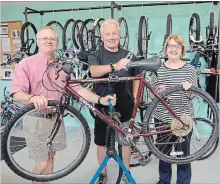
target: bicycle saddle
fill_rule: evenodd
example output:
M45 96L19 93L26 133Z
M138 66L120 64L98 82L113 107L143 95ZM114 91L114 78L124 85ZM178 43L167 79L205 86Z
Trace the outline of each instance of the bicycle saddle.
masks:
M77 58L82 61L87 62L88 62L88 58L89 52L84 50L82 51L81 51L77 54Z
M161 64L161 62L160 57L156 56L154 56L148 59L142 59L138 61L128 63L127 66L128 69L133 68L141 68L143 70L152 71L150 72L155 72L160 68Z
M138 61L146 58L143 56L136 56L136 61Z

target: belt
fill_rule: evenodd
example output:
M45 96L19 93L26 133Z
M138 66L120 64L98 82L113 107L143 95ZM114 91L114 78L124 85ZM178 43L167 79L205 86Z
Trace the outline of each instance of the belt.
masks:
M35 113L31 113L28 115L42 118L50 119L54 119L52 118L54 117L56 113L47 114Z

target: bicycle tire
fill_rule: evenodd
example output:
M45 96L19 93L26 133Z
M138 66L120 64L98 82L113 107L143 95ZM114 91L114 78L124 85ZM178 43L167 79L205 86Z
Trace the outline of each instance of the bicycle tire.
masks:
M214 35L214 14L212 11L210 14L210 21L209 26L210 30L209 34Z
M213 147L211 147L211 149L207 152L200 158L197 160L204 160L210 157L216 150L218 146L219 142L219 137L218 137L215 142ZM206 120L208 119L202 118L195 118L195 120L202 121L206 122L206 123L210 124L210 121Z
M66 43L67 45L66 41L67 35L66 36L67 32L66 34L67 30L67 29L69 25L69 24L74 23L74 19L68 19L65 24L64 27L62 39L63 49L64 51L67 50L67 46ZM70 34L72 35L72 33ZM72 36L70 37L72 38Z
M50 26L55 25L59 27L62 33L62 37L61 41L64 39L63 36L64 36L63 31L64 33L64 29L62 25L62 24L57 21L51 21L45 26ZM62 49L64 47L64 46L62 41ZM59 48L57 49L61 49L61 48ZM58 36L59 36L59 35L58 34Z
M91 38L92 47L92 51L94 51L100 48L102 44L101 36L100 27L100 22L106 20L102 18L97 18L94 22L92 29ZM99 33L100 31L100 36L99 34L97 43L96 45L96 41L97 35L96 37L95 32L98 27Z
M22 46L25 46L26 48L25 36L26 38L25 31L27 29L29 29L29 27L32 28L36 36L37 32L37 30L33 23L29 22L26 22L22 25L21 30L21 36L20 34L21 42ZM38 51L38 47L36 41L35 42L36 46L34 52L32 53L30 53L30 49L28 46L26 54L29 56L36 54Z
M172 16L173 15L169 14L167 16L167 24L166 31L167 39L172 33Z
M145 18L145 16L141 16L139 21L138 36L138 54L141 56L147 56L148 46L148 22ZM143 34L145 34L145 38L143 38ZM143 30L144 26L145 28L143 32ZM146 50L145 52L143 51Z
M86 50L87 45L88 45L91 38L91 34L90 36L91 33L89 33L90 29L89 31L86 25L89 23L94 23L95 20L93 19L88 19L84 21L80 29L79 39L80 47L81 45L81 50ZM84 28L86 28L86 36L87 34L86 44L84 44L83 33ZM90 51L91 48L88 48L87 51ZM91 45L92 47L92 42Z
M123 21L125 22L125 33L126 31L125 36L125 40L123 44L122 45L120 40L119 46L122 48L127 50L128 49L129 41L129 35L127 22L125 18L124 17L120 17L118 20L119 25L120 29L121 30L122 30L121 27L120 27ZM121 33L120 36L121 38Z
M72 162L69 166L65 168L60 171L56 171L55 173L48 175L36 175L25 170L15 164L14 160L11 160L11 159L8 153L8 145L7 143L8 137L13 126L19 118L20 118L30 111L34 109L35 109L34 104L30 104L17 111L17 113L12 117L7 125L6 124L5 130L2 135L2 145L1 149L5 162L12 171L23 178L34 181L42 181L42 182L46 181L50 181L59 179L69 174L73 171L82 163L86 156L90 148L91 136L88 124L85 118L74 108L70 106L66 106L68 107L64 108L76 116L79 120L81 122L82 128L85 132L86 142L85 146L81 153L81 154L75 164ZM58 101L48 101L48 106L52 106L56 107L60 104L59 103Z
M195 38L193 38L197 41L201 40L200 39L200 18L198 14L197 13L193 13L190 19L189 30L189 36L190 35L193 34L193 32L197 33L195 34ZM194 18L196 22L196 28L194 31L192 27L194 23ZM191 46L193 44L191 43L195 43L191 40L190 36L189 37L189 42Z
M186 158L178 157L178 159L168 157L165 155L161 153L154 146L154 144L151 139L151 136L145 137L144 138L145 142L149 149L155 156L164 161L169 163L180 164L184 164L189 163L195 160L197 160L209 150L209 148L213 146L218 135L219 128L219 124L217 123L216 123L213 131L213 135L201 150L193 154L193 156L191 155ZM186 91L188 91L195 92L201 96L203 97L203 99L207 100L209 106L212 107L214 120L217 120L214 122L219 122L218 112L218 108L215 102L211 96L206 92L197 87L192 86L191 88ZM152 116L157 105L160 101L158 99L154 99L152 103L150 105L145 114L142 132L150 132L149 128L148 123L150 124L150 119ZM165 92L161 94L162 99L166 99L167 96L171 94L177 93L178 91L182 91L184 90L182 86L176 86L174 87L168 88Z
M74 45L76 49L80 49L80 45L79 41L80 33L79 31L80 29L78 24L81 23L82 25L83 21L78 19L79 20L74 21L72 29L72 38Z
M140 166L140 162L139 161L135 163L130 163L129 166L132 167L136 167ZM149 150L148 154L145 155L145 159L149 158L152 154L151 150L150 152ZM138 143L138 141L140 137L138 137L137 141Z

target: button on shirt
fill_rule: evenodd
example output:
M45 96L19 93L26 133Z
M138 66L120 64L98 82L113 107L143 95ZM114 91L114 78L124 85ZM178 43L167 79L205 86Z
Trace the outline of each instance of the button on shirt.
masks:
M43 96L48 99L51 100L60 100L61 94L59 91L55 91L56 89L54 89L47 76L47 73L43 74L47 69L48 63L47 59L40 53L37 54L24 59L17 64L14 71L12 79L12 83L10 92L10 96L17 92L23 92L32 95ZM53 67L50 67L49 71L50 75L50 78L59 86L63 88L65 84L66 83L62 82L66 80L66 73L62 71L59 73L59 77L56 81L55 78L55 72ZM77 92L83 88L82 86L77 84L72 84L75 86L70 88L74 89L73 90ZM57 87L54 85L57 89L62 90L61 89ZM43 84L42 81L42 76L43 78ZM53 90L53 91L49 91L49 90ZM74 79L74 77L71 78Z

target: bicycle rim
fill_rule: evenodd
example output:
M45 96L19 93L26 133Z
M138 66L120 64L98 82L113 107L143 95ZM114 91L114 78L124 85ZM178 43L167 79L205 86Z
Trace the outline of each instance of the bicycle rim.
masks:
M26 179L34 181L52 181L64 177L76 169L80 165L87 155L90 145L91 137L89 128L87 123L83 116L75 109L69 106L65 108L63 122L53 142L52 141L53 146L47 149L46 140L53 127L50 123L41 123L42 119L37 118L33 119L33 116L29 113L37 113L32 104L31 104L18 111L15 116L13 116L7 125L2 138L2 151L5 162L13 172ZM48 150L56 153L54 157L54 171L48 174L42 173L41 175L35 174L33 172L35 166L35 160L39 161L44 160L43 156L48 157ZM49 101L49 104L46 110L50 110L50 112L57 112L58 102L53 101ZM16 152L12 149L16 146L12 146L15 145L19 148ZM36 134L38 127L41 127L40 131ZM52 117L53 120L57 118L56 117ZM37 135L37 139L33 135ZM23 161L25 157L25 164Z
M218 123L219 119L218 114L218 108L213 99L209 94L199 88L195 87L191 87L187 92L180 86L176 86L167 90L161 95L164 100L169 103L170 106L175 112L185 123L188 122L191 129L188 129L188 132L181 129L177 130L177 128L179 125L177 121L172 117L167 109L163 107L160 101L157 99L154 100L147 111L144 118L143 132L152 133L156 133L165 130L169 131L169 132L161 134L145 137L145 141L152 153L160 159L170 163L181 164L189 163L199 158L207 152L214 144L219 132L219 127ZM209 120L212 125L212 129L208 130L204 132L205 136L204 137L202 133L198 134L194 128L194 118L204 118ZM163 112L160 117L162 118L158 124L152 121L156 115L157 118L158 116L157 112ZM188 98L189 92L193 97L190 101ZM207 110L209 106L211 116L208 115ZM186 148L184 149L182 148L184 140ZM199 137L200 141L197 141Z

